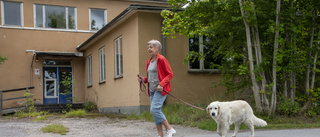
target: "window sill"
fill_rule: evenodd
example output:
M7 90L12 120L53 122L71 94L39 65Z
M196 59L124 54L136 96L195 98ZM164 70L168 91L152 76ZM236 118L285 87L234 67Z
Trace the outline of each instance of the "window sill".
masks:
M221 74L221 70L219 69L215 69L201 70L198 69L197 71L196 69L190 70L189 68L188 73L206 73L213 74L211 73L216 74Z
M99 84L103 84L107 82L105 81L100 81Z
M87 88L91 88L92 86L93 85L88 85Z
M115 77L114 80L120 79L124 77L122 76L117 76L119 77Z

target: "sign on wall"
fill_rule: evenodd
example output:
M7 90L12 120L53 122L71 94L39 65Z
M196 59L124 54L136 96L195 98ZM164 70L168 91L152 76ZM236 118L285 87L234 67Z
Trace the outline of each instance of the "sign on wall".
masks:
M35 69L35 75L39 75L40 74L40 70L39 69Z

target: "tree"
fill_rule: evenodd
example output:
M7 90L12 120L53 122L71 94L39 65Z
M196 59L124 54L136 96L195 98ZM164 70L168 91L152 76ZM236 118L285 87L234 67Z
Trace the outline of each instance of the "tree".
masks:
M210 37L212 40L210 45L216 45L209 50L217 54L224 54L221 67L220 67L223 77L219 84L225 86L228 92L242 91L251 87L257 110L261 112L272 113L276 113L277 102L290 98L293 105L296 101L302 105L315 100L320 94L320 88L318 88L316 73L320 72L316 66L319 62L317 53L318 49L319 33L319 26L320 18L314 15L319 14L320 1L315 0L307 1L285 0L204 0L200 1L192 0L168 0L173 9L161 11L164 18L162 31L164 35L173 37L177 33L191 38L197 35L204 35ZM196 53L190 51L187 55L186 60L202 59L212 54ZM182 10L178 10L187 2L189 2L189 6ZM311 80L309 77L311 66L313 66ZM299 84L311 81L311 86L308 84ZM310 97L308 93L313 93ZM211 57L216 59L216 56Z

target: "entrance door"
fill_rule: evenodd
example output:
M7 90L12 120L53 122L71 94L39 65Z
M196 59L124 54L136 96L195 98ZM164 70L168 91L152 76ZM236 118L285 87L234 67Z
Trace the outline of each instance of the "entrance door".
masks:
M68 100L72 103L72 87L66 87L63 83L62 85L62 81L67 80L65 79L66 77L64 76L68 76L71 79L67 79L71 82L72 80L72 68L70 67L44 67L43 70L43 79L44 87L43 92L44 104L64 104L69 103ZM70 94L66 94L68 91L68 89Z

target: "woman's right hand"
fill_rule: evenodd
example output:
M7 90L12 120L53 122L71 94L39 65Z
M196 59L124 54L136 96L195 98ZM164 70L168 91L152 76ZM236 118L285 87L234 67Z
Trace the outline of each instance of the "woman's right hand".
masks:
M144 78L142 77L138 74L137 77L138 77L138 81L139 83L143 82L144 84Z

